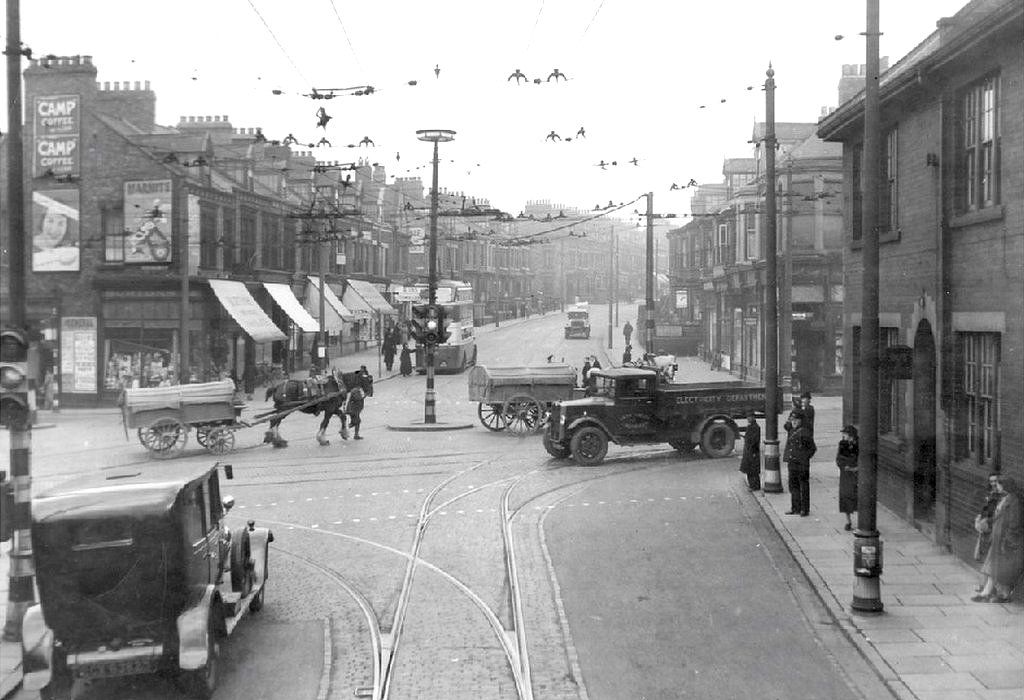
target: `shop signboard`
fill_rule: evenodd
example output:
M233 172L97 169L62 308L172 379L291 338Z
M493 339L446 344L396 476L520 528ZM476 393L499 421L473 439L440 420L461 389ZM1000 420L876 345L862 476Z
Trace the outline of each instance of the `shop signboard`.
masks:
M201 258L201 213L199 197L190 193L187 198L188 232L188 268L190 276L198 274Z
M410 235L410 239L409 254L424 254L424 249L425 233L423 228L415 227L409 229Z
M677 309L686 309L689 305L689 297L687 289L680 289L675 291L675 304Z
M60 351L61 369L61 393L97 393L97 317L62 317L61 322L61 347Z
M78 272L80 267L79 226L79 189L42 190L32 192L32 271L37 272Z
M165 263L172 261L172 181L168 180L128 181L124 182L125 263L132 264Z
M80 175L80 162L79 152L81 100L79 94L38 96L33 100L33 127L34 131L33 166L34 177L57 176L69 176L76 177Z

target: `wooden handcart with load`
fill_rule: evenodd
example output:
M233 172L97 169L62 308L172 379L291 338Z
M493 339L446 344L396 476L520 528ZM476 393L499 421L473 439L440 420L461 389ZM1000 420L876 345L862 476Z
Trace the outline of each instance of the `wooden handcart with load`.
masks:
M224 454L233 450L235 443L234 430L250 425L239 419L244 405L235 401L235 386L233 381L226 379L221 381L150 388L126 389L121 400L122 418L127 438L127 429L136 429L140 443L156 458L167 458L177 456L184 450L190 429L195 428L198 443L213 454Z
M576 371L568 365L559 362L524 366L492 367L477 365L470 370L467 379L469 400L479 403L478 416L483 426L489 430L497 432L506 430L516 435L525 435L539 430L543 425L554 402L574 398L574 392L582 395L582 390L576 388Z

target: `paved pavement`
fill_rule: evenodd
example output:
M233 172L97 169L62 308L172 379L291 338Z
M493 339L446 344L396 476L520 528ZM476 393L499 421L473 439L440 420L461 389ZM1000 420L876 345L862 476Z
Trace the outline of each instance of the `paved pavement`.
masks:
M789 493L769 494L758 492L753 495L840 626L898 698L925 700L998 700L1024 697L1024 603L980 604L969 600L980 577L976 570L931 542L928 538L879 504L876 521L884 545L884 568L880 586L885 611L877 615L858 615L851 610L853 579L851 534L842 528L846 518L838 512L838 472L833 462L841 424L841 398L821 397L814 400L817 408L815 431L820 446L811 470L811 517L804 518L782 515L789 507ZM5 641L0 642L0 699L11 693L21 681L19 644ZM693 358L680 358L680 376L699 380L732 378L726 372L712 372L707 365ZM6 621L10 542L0 545L0 625ZM341 365L365 364L376 377L376 347L340 358ZM63 411L51 420L59 425L87 418L88 411ZM622 352L620 333L609 356ZM111 409L96 409L95 413L112 413ZM477 332L486 333L493 327L481 327ZM525 322L519 318L502 325Z

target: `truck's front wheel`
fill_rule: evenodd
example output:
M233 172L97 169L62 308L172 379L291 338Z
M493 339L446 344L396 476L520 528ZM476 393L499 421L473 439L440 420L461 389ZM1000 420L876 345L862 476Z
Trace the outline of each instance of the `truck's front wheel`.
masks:
M731 425L723 421L711 423L704 428L701 438L701 450L707 457L716 458L729 456L733 452L736 435Z
M603 461L608 449L608 439L604 432L599 428L591 426L585 426L575 432L570 442L570 449L573 457L580 466L589 466L598 464Z
M569 457L571 453L570 448L553 442L545 430L542 441L545 449L551 456L561 460Z

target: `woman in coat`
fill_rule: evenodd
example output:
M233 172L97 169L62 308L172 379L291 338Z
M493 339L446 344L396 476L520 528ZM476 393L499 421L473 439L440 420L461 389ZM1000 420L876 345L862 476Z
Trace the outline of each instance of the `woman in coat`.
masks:
M980 593L972 597L973 602L1010 602L1014 586L1024 569L1024 525L1022 521L1022 506L1013 480L1003 474L990 474L989 479L991 488L1000 495L991 518L991 543L981 571L987 577Z
M400 355L400 372L403 377L411 375L412 373L411 353L407 344L403 344Z
M748 486L751 491L755 491L761 489L760 472L760 448L761 432L754 412L749 412L747 416L748 420L748 425L744 433L744 447L739 469L746 475Z
M858 493L858 459L859 455L858 434L856 427L852 425L846 425L842 430L836 458L836 464L840 471L839 492L839 510L846 515L846 523L844 529L848 531L852 530L851 514L857 510Z

